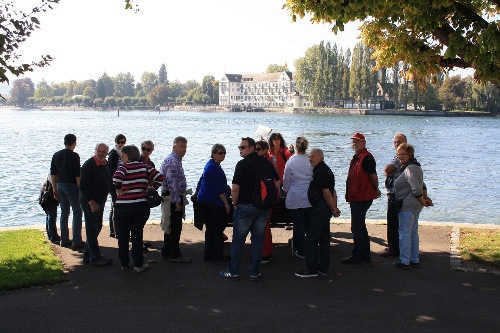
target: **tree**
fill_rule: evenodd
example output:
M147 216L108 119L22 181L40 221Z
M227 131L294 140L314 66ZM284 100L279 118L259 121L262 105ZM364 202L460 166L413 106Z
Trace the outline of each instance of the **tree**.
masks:
M158 78L158 84L163 85L169 84L168 83L168 77L165 64L162 64L159 71Z
M204 95L210 96L210 102L211 100L213 104L214 103L215 97L214 93L215 94L213 82L216 81L214 77L210 75L208 77L208 75L203 77L201 88L201 93L206 94Z
M467 82L458 75L447 78L439 89L439 96L441 101L446 109L449 110L460 108L465 108L466 104L466 97L465 99Z
M291 11L292 21L310 14L312 22L333 24L332 30L336 33L344 30L344 25L350 21L362 20L361 35L367 45L375 48L377 68L390 67L400 61L410 64L409 72L419 77L427 77L445 70L455 68L474 68L475 78L483 82L492 81L495 85L500 86L500 53L496 50L500 49L500 3L496 0L443 0L437 1L409 0L405 1L395 0L380 1L364 0L355 1L342 0L319 1L315 0L287 0L284 7Z
M97 93L95 89L92 87L88 86L84 89L83 94L83 96L89 97L92 101L93 100L97 97Z
M53 94L51 88L43 78L42 81L38 83L35 92L34 90L34 94L35 98L40 99L47 99L53 96Z
M113 96L114 92L114 82L112 78L111 78L104 72L102 76L98 78L97 85L97 92L98 96L104 100L107 96Z
M27 105L30 105L29 101L30 97L34 97L35 86L29 77L24 79L19 79L13 82L13 87L10 92L10 96L9 103L17 106L23 108Z
M144 96L148 94L151 90L153 88L159 84L159 77L155 73L149 72L144 72L141 76L141 84L143 95L141 96Z
M20 11L16 11L12 3L0 4L0 82L4 82L9 83L8 73L18 76L34 69L32 67L43 67L51 62L54 59L48 55L42 56L40 61L28 63L15 64L15 61L19 59L19 55L16 52L22 42L28 38L34 30L40 28L40 22L34 15L37 13L44 12L52 8L52 3L58 3L60 0L42 0L42 4L32 9L31 13L24 13Z
M164 105L169 101L170 93L170 89L169 85L159 85L155 87L154 87L149 94L148 93L147 99L150 105L154 106L159 105Z
M114 78L115 86L114 96L119 97L130 96L134 96L135 94L135 81L133 75L130 72L126 73L120 73Z
M286 65L286 64L283 66L276 64L269 64L266 71L268 73L274 73L281 72L289 70L288 69Z

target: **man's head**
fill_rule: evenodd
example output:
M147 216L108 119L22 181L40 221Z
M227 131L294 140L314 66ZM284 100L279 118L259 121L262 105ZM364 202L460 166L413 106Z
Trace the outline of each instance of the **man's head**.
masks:
M317 148L310 150L309 157L310 165L313 167L317 166L318 164L324 160L324 154L322 150Z
M266 141L262 140L256 142L256 147L255 149L260 156L264 156L268 153L269 147L268 143Z
M149 155L153 152L154 148L154 143L150 140L146 140L141 143L141 149L142 155L149 157Z
M352 147L356 154L360 153L366 146L366 142L365 137L363 134L359 133L356 133L351 137L352 141Z
M116 146L120 149L126 144L126 139L125 135L121 134L117 134L115 138L115 142Z
M103 162L106 160L106 157L109 151L109 147L107 144L103 143L98 143L95 148L95 157L98 161Z
M249 137L244 137L246 138L242 138L241 141L240 146L238 146L240 152L240 156L244 158L255 151L256 144L254 139Z
M187 140L185 137L179 136L175 138L173 142L173 151L181 158L185 156L187 149Z
M73 134L66 134L64 138L64 143L65 147L74 149L75 148L77 139L75 135Z
M407 143L407 139L405 135L400 133L399 133L395 135L393 141L394 145L394 149L396 149L397 151L398 146L402 144L403 143Z

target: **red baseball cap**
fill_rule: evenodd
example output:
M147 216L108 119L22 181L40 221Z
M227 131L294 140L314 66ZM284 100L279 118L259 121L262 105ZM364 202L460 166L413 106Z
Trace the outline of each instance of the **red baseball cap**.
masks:
M354 134L351 138L352 139L357 139L365 141L365 136L362 134L358 132Z

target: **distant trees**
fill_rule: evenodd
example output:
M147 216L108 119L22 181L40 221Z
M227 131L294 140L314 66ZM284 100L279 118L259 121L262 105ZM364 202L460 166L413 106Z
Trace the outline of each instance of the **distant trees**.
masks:
M97 80L97 86L96 90L97 90L98 97L104 99L108 96L113 96L115 88L113 79L106 74L106 72L104 72L102 76Z
M158 84L163 85L169 84L168 77L165 64L162 64L159 71L158 78Z
M24 79L19 79L13 82L13 87L10 93L11 97L9 99L9 104L15 105L22 108L29 105L30 97L34 96L35 87L33 83L28 77Z
M288 69L286 65L282 66L277 64L269 64L266 70L267 73L274 73L281 72L289 70Z

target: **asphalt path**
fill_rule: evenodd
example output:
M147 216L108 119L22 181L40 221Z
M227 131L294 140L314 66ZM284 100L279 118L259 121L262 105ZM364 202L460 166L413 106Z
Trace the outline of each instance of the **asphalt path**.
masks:
M386 225L368 224L373 262L360 265L341 265L340 259L349 255L352 249L352 237L347 223L331 224L331 263L328 275L311 278L298 278L293 273L305 268L305 260L292 256L288 243L293 231L273 229L274 259L262 268L262 281L250 281L248 274L248 247L242 262L240 281L224 280L219 277L219 271L226 269L226 263L203 261L203 233L190 224L183 225L181 251L194 260L188 264L172 263L162 258L160 252L163 236L159 225L146 224L144 239L152 243L153 248L145 257L152 267L141 273L120 270L116 240L108 237L109 229L104 227L99 239L104 255L115 260L110 266L93 267L81 261L81 252L53 246L67 268L68 283L10 291L0 294L0 332L68 332L72 331L121 332L332 332L500 332L500 276L453 270L450 265L450 238L452 227L440 225L420 225L421 267L403 271L392 266L393 258L382 258L377 254L385 248ZM230 241L226 245L226 254L230 253ZM225 231L230 235L232 228Z

